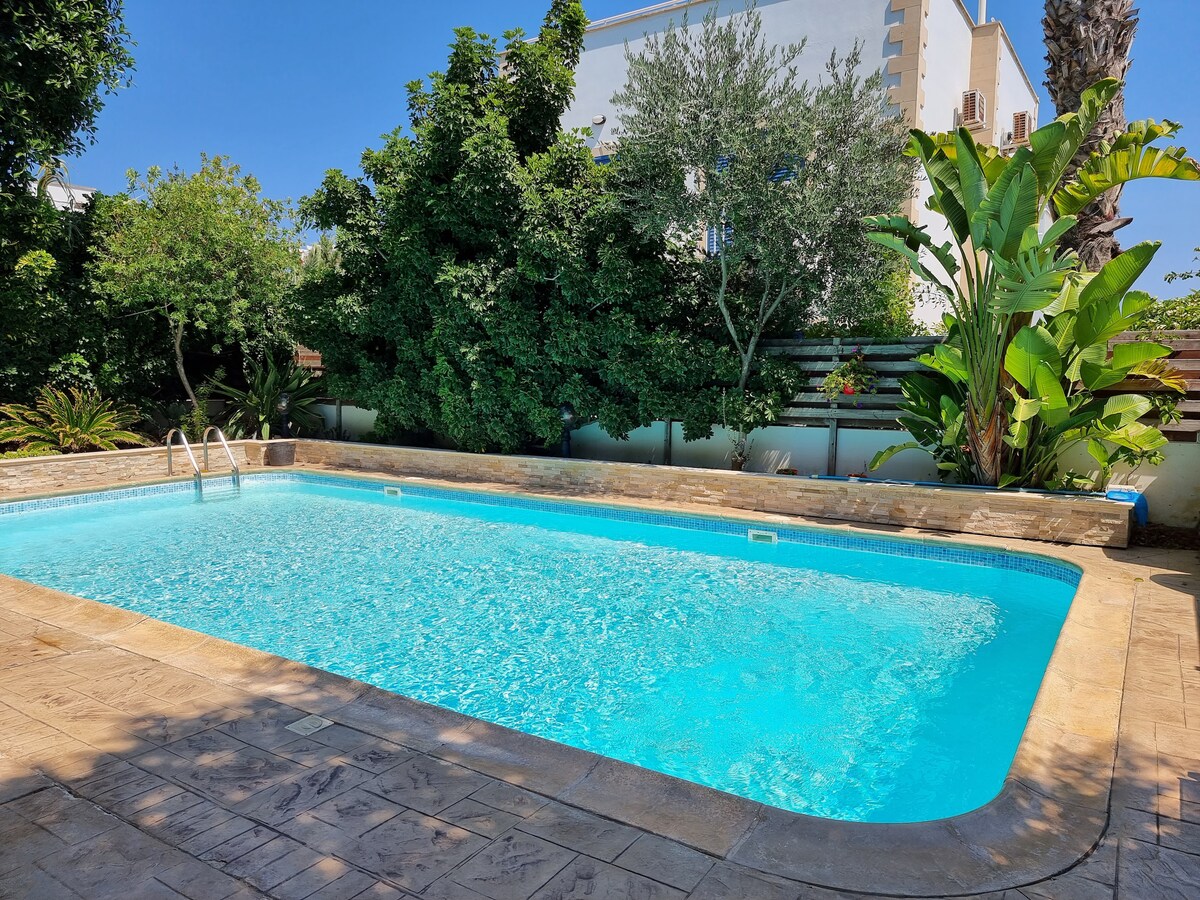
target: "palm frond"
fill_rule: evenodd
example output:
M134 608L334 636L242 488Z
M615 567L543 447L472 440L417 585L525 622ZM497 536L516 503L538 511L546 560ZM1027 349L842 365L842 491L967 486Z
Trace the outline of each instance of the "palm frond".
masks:
M138 419L137 411L130 407L116 405L96 392L73 389L69 392L47 386L41 389L33 406L10 404L0 408L0 443L16 443L23 449L38 451L51 450L68 453L118 449L120 445L145 446L151 442L130 428Z

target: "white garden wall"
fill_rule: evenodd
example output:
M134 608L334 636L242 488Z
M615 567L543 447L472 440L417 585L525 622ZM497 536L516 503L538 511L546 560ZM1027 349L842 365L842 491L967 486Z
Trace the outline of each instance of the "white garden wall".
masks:
M773 473L781 468L794 468L801 474L825 474L828 446L827 427L772 426L755 430L752 434L747 470ZM634 430L627 441L615 440L594 423L572 433L573 454L579 458L660 464L665 460L665 423L657 422L650 426ZM904 432L839 427L836 475L864 473L870 461L879 450L908 439ZM731 444L724 429L715 427L713 438L686 443L680 423L675 423L672 430L671 461L674 465L723 469L729 468ZM872 476L917 481L937 480L936 469L928 455L915 450L900 453Z
M351 439L358 439L373 430L377 415L376 411L363 409L343 402L341 406L341 419L340 426L343 432ZM331 432L338 428L338 405L334 403L315 404L315 409L323 418L325 422L325 428Z
M1200 519L1200 442L1171 442L1162 449L1166 459L1160 466L1142 466L1132 473L1125 467L1119 467L1110 483L1110 487L1128 486L1145 494L1148 502L1151 522L1181 527L1196 527ZM1077 471L1095 476L1097 467L1083 446L1079 446L1067 459L1068 464Z

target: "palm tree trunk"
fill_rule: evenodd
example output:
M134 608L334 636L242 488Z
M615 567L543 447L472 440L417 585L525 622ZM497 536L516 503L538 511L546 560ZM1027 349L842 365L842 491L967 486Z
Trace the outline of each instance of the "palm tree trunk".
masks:
M1129 54L1138 21L1132 0L1046 0L1043 24L1047 54L1046 85L1059 115L1079 110L1081 92L1101 79L1110 77L1125 81L1131 62ZM1116 187L1105 193L1080 213L1077 226L1063 239L1063 246L1076 250L1088 270L1096 271L1121 251L1113 232L1129 222L1118 215L1121 187ZM1122 90L1103 113L1064 176L1068 180L1102 141L1110 141L1125 129L1124 95Z

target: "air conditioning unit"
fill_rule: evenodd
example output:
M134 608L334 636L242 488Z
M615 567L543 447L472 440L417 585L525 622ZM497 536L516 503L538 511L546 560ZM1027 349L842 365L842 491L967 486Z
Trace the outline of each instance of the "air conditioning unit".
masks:
M977 90L969 90L962 93L962 104L959 118L962 126L969 128L974 128L982 126L986 123L986 102L983 93Z
M1029 143L1029 136L1031 131L1032 119L1031 113L1027 111L1015 112L1013 116L1012 137L1011 142L1017 146L1027 146Z

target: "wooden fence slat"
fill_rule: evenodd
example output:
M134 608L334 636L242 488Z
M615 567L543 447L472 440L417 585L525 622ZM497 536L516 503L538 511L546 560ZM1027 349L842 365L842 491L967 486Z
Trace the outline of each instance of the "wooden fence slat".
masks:
M903 399L900 386L903 376L928 371L914 358L944 339L939 336L916 336L902 339L821 338L806 340L773 339L762 342L764 352L774 357L788 359L807 375L809 381L793 399L779 420L781 424L829 426L829 457L831 466L835 464L838 438L836 426L852 424L859 427L901 430L895 420L900 413L898 405ZM1187 383L1187 396L1179 406L1184 421L1162 427L1154 417L1147 417L1146 423L1158 426L1170 440L1195 440L1200 432L1200 331L1156 332L1152 338L1173 346L1171 364L1183 373ZM867 365L879 373L875 394L854 395L831 403L819 389L824 376L860 349ZM1141 379L1131 379L1108 389L1105 393L1136 392L1143 393L1153 390L1153 384ZM1109 344L1147 340L1146 334L1134 332L1117 335Z
M836 355L844 357L852 355L855 345L824 345L806 346L779 344L765 346L766 351L773 355L787 355L799 358L825 358ZM918 353L923 345L903 344L868 345L861 348L866 356L903 356L910 359L914 354L914 348ZM926 345L931 347L940 341L931 341Z
M1110 340L1110 344L1121 342L1134 342L1146 340L1148 335L1152 337L1174 345L1176 341L1200 341L1200 330L1192 329L1179 330L1155 331L1150 330L1144 331L1128 331L1119 333Z
M868 356L865 363L877 372L899 372L904 373L913 372L926 368L914 361L875 360ZM816 372L826 374L843 360L835 362L827 361L813 361L801 360L795 363L796 367L807 372Z
M798 408L794 407L785 409L780 419L781 421L792 418L797 419L843 419L893 421L901 412L896 409L821 408Z
M838 403L854 404L859 403L878 405L889 404L893 405L902 398L902 394L881 392L874 394L841 395L846 399L838 399ZM794 396L791 402L796 405L805 404L826 404L830 402L823 393L802 393Z
M773 338L760 341L761 346L791 347L804 348L819 346L830 346L829 341L835 341L842 352L857 347L871 349L880 346L902 345L910 347L943 342L944 337L940 335L922 335L899 338L817 338L813 339ZM1200 332L1194 332L1199 337Z

